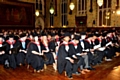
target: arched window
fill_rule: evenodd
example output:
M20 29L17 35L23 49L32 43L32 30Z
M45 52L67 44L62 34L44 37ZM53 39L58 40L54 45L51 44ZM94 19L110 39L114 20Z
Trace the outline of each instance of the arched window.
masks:
M87 4L87 0L77 0L77 14L78 16L85 15L86 15L87 9L86 11L87 7L86 9Z
M39 10L40 14L44 15L44 0L36 0L36 10Z
M67 21L67 17L68 9L67 11L68 5L68 0L61 0L61 20L62 26L66 26L68 24Z
M104 0L103 4L100 8L98 5L98 16L97 21L98 19L97 23L98 21L97 26L101 27L99 26L111 26L111 21L110 23L111 19L111 0Z

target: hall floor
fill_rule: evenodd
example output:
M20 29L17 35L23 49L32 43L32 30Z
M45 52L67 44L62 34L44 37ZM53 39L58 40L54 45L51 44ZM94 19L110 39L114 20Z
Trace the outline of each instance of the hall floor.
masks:
M25 66L17 67L15 70L11 69L4 69L2 65L0 65L0 80L69 80L68 78L64 76L64 73L60 75L59 73L54 71L52 67L52 65L47 66L47 69L42 72L38 73L33 73L33 70L30 66L30 69L27 69L27 66ZM87 73L84 75L82 74L78 76L77 75L73 75L73 80L120 80L120 56L114 58L113 59L111 62L107 62L105 61L99 65L94 66L94 68L95 68L97 69L92 71L88 73Z

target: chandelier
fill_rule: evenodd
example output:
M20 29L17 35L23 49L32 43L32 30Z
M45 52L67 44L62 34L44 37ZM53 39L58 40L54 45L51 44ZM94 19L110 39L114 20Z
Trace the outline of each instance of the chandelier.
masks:
M50 5L50 9L49 10L50 14L54 14L55 9L54 11L53 1L52 3L51 1Z
M97 0L98 7L99 5L101 7L103 4L103 0Z
M71 11L72 10L76 7L75 6L73 2L72 1L69 6Z
M117 15L120 15L120 9L119 9L116 11Z
M36 10L35 15L38 16L39 16L39 10Z
M52 6L49 11L51 14L54 14L54 8Z

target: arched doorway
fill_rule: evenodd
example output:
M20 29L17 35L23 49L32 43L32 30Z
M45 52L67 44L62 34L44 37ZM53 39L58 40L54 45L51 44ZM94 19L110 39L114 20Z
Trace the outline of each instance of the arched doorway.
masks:
M44 20L40 17L38 17L35 22L35 28L39 28L43 30L44 28Z

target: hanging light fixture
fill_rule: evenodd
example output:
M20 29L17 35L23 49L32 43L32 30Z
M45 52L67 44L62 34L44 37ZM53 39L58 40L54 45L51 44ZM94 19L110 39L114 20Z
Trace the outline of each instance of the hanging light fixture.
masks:
M98 7L99 5L101 7L103 4L103 0L97 0Z
M39 10L36 10L35 15L38 16L39 16Z
M50 14L54 14L54 9L51 5L50 11L49 9Z
M116 12L117 15L120 15L120 10L119 8Z
M75 6L73 2L72 1L69 6L71 11L72 10L76 7Z

